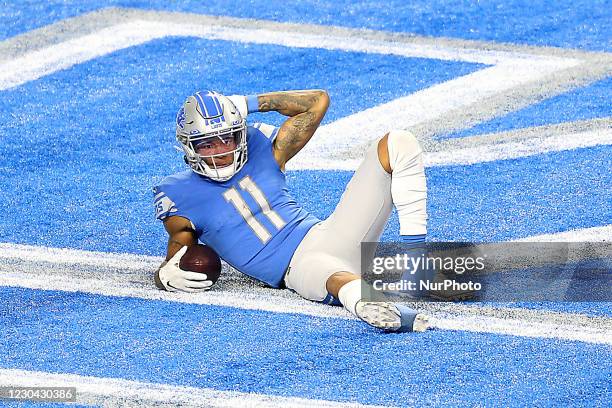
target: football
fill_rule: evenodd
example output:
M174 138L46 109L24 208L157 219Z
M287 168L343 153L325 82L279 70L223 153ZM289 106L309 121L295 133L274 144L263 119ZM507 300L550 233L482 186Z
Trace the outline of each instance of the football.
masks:
M180 259L179 266L182 270L202 273L207 275L207 279L212 281L214 283L219 279L221 272L221 262L220 258L214 250L208 246L197 244L189 247L185 253Z

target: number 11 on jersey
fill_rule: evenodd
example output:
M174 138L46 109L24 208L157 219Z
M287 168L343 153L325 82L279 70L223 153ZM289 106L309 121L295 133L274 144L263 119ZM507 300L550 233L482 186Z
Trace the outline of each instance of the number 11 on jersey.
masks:
M255 218L253 213L244 199L236 188L232 187L223 193L224 198L233 205L256 235L264 244L271 238L272 234ZM263 213L277 229L281 229L286 223L275 211L271 209L268 201L261 190L248 175L239 181L239 187L250 194L260 207Z

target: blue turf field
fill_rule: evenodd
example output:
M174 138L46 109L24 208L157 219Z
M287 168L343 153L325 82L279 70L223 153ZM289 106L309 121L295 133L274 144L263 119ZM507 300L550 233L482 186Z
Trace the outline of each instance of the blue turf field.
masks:
M338 322L333 320L295 315L282 315L209 306L199 306L116 298L15 289L0 290L0 300L12 299L24 311L18 321L6 321L6 350L1 361L3 367L62 372L248 392L263 392L267 394L397 405L435 405L442 402L463 405L511 405L513 401L529 399L534 405L577 404L593 406L601 402L599 392L606 387L612 365L609 359L597 358L609 352L609 346L579 345L569 342L455 332L431 331L423 335L397 334L384 335L355 321ZM39 339L34 346L28 342L29 337ZM205 320L191 319L195 315L207 316ZM176 321L188 322L177 327Z
M281 1L255 0L247 2L236 0L212 0L204 3L196 0L186 0L170 3L160 0L110 0L102 1L54 0L46 2L6 0L0 14L0 38L7 38L67 18L105 7L133 7L151 10L169 10L287 22L297 22L344 26L413 33L421 35L516 43L607 51L612 47L610 33L612 29L608 0L565 0L552 2L545 0L528 1L520 0L461 1L457 0L412 1L394 0L383 3L377 0L355 2L351 0L329 1L305 0L297 2L290 7Z
M383 335L356 321L164 301L1 286L0 291L0 369L16 369L92 376L274 395L404 406L610 406L612 366L609 345L450 330L433 330L420 335ZM185 96L208 86L228 93L249 94L280 89L325 88L333 99L324 124L485 68L484 64L272 45L259 45L170 36L108 54L0 92L0 198L5 210L0 225L0 243L8 243L161 256L166 245L162 225L154 220L151 187L164 176L184 168L180 155L172 149L174 116ZM3 2L0 8L0 41L72 17L108 6L161 10L395 31L429 36L611 52L612 46L610 1L429 1L299 2L291 6L277 0L181 2L97 1ZM612 224L612 146L600 145L581 149L550 152L515 159L428 168L430 240L500 241ZM610 76L444 137L455 138L611 116ZM347 171L297 170L286 175L296 199L321 219L331 213L352 173ZM610 303L511 304L508 306L612 317ZM382 239L391 241L398 235L398 220L394 214ZM281 116L259 114L250 118L280 124Z

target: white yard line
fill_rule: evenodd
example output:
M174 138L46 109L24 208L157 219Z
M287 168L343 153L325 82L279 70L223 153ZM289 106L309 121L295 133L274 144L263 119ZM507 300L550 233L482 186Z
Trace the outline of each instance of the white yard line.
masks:
M451 150L424 153L424 162L427 167L449 165L465 165L524 157L536 155L546 152L555 152L604 145L612 145L612 128L606 128L588 131L563 134L542 138L526 139L519 141L512 141Z
M153 286L152 277L152 269L142 272L141 276L148 275L149 284L122 279L117 274L110 279L103 276L105 274L87 270L84 266L74 265L60 269L65 274L51 276L43 274L32 274L25 272L8 272L6 264L0 264L0 286L21 287L42 290L53 290L71 292L80 292L117 297L127 297L154 300L168 301L193 304L222 306L279 313L292 313L323 317L331 317L350 318L342 309L305 301L296 296L275 296L275 294L287 294L277 290L268 290L259 287L245 288L241 290L225 290L219 289L200 294L172 293L159 290ZM73 277L84 271L89 274L90 278Z
M84 404L100 405L106 407L140 406L155 406L159 404L170 404L183 407L244 407L251 408L260 407L264 408L289 407L309 408L315 406L325 408L347 407L345 408L371 407L375 406L361 404L268 395L264 394L223 391L211 389L133 381L121 379L105 378L68 374L60 374L12 369L0 369L0 387L14 386L19 387L76 387L77 403Z
M326 318L335 318L352 319L342 308L327 306L305 301L296 297L287 297L276 291L272 293L259 288L252 288L247 291L229 291L215 290L202 294L183 294L162 292L153 287L152 282L148 288L127 286L132 282L105 281L101 275L91 279L74 278L70 276L74 269L66 269L66 275L62 277L38 276L31 276L25 273L7 273L4 265L0 264L1 275L0 286L18 287L42 290L53 290L71 292L81 292L116 297L127 297L154 300L159 300L193 304L222 306L253 310L259 310L277 313L294 313ZM568 314L562 323L548 323L544 317L540 320L485 316L479 316L475 306L472 314L466 315L460 313L430 312L432 325L439 329L489 333L541 338L554 338L600 344L612 344L612 320L604 327L595 323L593 327L573 324L574 315Z
M0 244L0 286L24 287L34 289L92 293L107 296L129 297L186 303L224 306L280 313L294 313L329 318L352 318L341 308L328 306L306 301L291 292L260 287L230 271L226 271L224 278L214 290L200 294L170 293L157 290L152 283L152 272L159 264L162 258L127 254L114 254L11 244ZM479 308L470 306L456 309L431 310L433 326L442 329L495 333L531 337L554 338L612 345L612 319L604 317L590 320L584 316L567 313L555 313L556 318L553 323L543 314L541 319L521 314L520 309L493 309L479 314ZM612 225L561 233L557 235L564 238L570 234L575 240L608 240L612 234ZM553 241L556 235L549 235L544 240ZM431 309L426 303L422 308Z
M540 321L523 320L519 318L510 318L473 315L467 315L436 313L432 319L434 326L440 329L491 333L538 338L553 338L591 343L612 345L612 323L608 322L606 327L590 327L573 325L569 315L566 323L548 323L544 318Z
M600 242L604 241L608 242L612 241L612 225L606 225L604 226L572 230L558 233L537 235L517 240L515 242Z

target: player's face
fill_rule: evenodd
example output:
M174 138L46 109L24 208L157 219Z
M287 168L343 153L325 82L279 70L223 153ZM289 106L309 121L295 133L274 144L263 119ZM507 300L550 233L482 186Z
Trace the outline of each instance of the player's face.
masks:
M236 137L232 134L229 135L217 136L205 139L197 144L195 147L198 154L202 156L215 156L213 157L205 157L204 160L208 166L220 168L225 167L232 164L234 159L234 152L237 146Z

